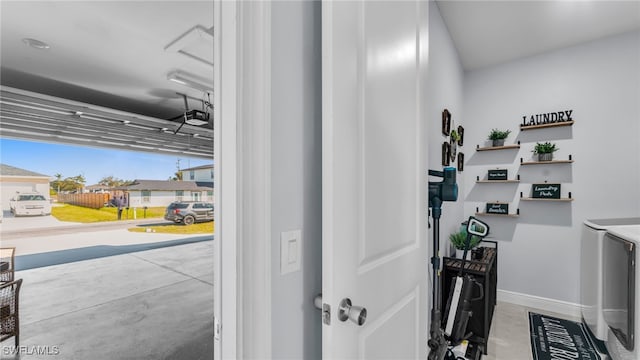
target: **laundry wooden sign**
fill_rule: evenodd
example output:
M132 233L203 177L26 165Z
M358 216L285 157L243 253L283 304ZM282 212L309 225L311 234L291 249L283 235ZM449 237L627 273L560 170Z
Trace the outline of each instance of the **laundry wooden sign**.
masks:
M532 198L545 199L560 199L561 191L561 184L553 184L546 183L542 184L532 184Z
M487 179L491 181L500 180L507 180L508 176L508 172L507 169L498 169L494 170L488 170L488 175Z
M560 111L540 114L528 115L523 116L523 120L521 126L522 127L535 125L539 125L557 123L565 122L574 120L571 117L573 110L563 110L565 111Z
M509 204L507 203L487 203L486 206L486 213L491 214L507 215L509 212Z

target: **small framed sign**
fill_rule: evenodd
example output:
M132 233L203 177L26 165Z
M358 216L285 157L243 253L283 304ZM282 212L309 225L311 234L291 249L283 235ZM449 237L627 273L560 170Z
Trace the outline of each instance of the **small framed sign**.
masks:
M450 146L449 142L444 141L442 145L442 165L445 166L449 166L450 162Z
M460 152L457 157L457 168L459 172L462 172L464 169L464 153Z
M488 173L487 180L491 181L494 180L507 180L508 178L508 170L506 169L497 169L493 170L488 170Z
M458 131L459 137L458 144L459 146L463 146L464 136L464 127L460 125L459 127L458 125Z
M543 199L560 199L561 193L561 184L555 184L546 183L542 184L532 184L532 198Z
M486 213L491 214L508 215L509 213L509 204L507 203L487 203L486 206Z
M444 109L442 113L442 134L446 136L449 136L451 128L451 113L447 110L449 109Z

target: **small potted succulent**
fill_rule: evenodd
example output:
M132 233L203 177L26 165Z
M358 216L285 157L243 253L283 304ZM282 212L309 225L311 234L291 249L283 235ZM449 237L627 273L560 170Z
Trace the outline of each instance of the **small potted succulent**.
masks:
M553 153L559 149L555 144L548 142L542 143L536 143L533 152L535 154L538 156L538 161L549 161L553 160Z
M496 147L499 146L504 146L505 139L506 139L511 132L510 130L504 130L492 129L488 137L489 140L492 140L492 146Z
M457 146L459 139L460 141L460 136L457 131L454 128L450 133L450 157L451 161L455 161L455 160L457 153Z
M449 239L456 250L456 258L462 259L463 254L466 240L467 234L466 230L461 230L458 232L450 234ZM471 250L479 244L481 240L479 237L474 235L470 240L469 247L467 250L467 259L470 259L471 255Z

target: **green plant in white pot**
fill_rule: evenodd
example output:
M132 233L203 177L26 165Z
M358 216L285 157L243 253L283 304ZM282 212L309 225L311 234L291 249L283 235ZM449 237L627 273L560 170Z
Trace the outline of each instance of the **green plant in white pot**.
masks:
M535 154L538 156L538 161L549 161L553 160L553 153L559 149L555 144L548 142L542 143L536 143L533 152Z
M488 137L489 140L492 140L492 146L496 147L497 146L504 146L505 139L508 137L511 131L509 130L504 130L492 129Z
M466 240L467 236L467 232L463 230L455 233L450 234L449 239L456 250L456 257L461 259L462 258ZM469 247L467 253L467 259L470 259L471 249L475 248L479 244L481 240L478 236L472 236L470 240Z

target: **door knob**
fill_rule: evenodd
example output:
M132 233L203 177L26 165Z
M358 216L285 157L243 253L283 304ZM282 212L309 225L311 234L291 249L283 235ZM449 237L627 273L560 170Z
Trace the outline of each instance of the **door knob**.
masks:
M348 319L350 320L359 326L361 326L366 322L367 312L366 308L359 306L354 306L349 298L344 298L340 303L338 315L339 320L344 322Z

